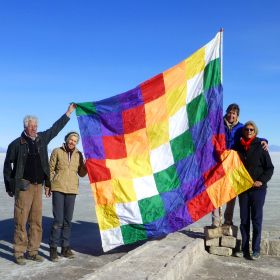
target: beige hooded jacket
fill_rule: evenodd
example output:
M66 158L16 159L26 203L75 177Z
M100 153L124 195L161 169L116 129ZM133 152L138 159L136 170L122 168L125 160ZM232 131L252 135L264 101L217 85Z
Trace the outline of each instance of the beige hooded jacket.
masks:
M75 148L70 159L69 156L64 146L62 146L53 150L50 159L50 171L51 191L56 191L69 194L78 194L78 190L79 180L78 175L84 177L87 173L86 166L85 166L82 153L76 148Z

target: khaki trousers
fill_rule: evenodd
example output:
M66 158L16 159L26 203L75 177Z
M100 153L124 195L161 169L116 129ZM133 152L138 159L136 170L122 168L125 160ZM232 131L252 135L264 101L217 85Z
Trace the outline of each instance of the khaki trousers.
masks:
M14 253L15 257L21 256L27 251L31 256L38 254L38 250L42 239L42 184L35 185L31 184L29 188L25 191L16 190L15 196L14 219L15 224L14 239ZM27 225L28 232L27 233L26 226Z
M224 214L224 216L225 224L229 224L227 225L233 224L233 218L235 203L236 202L236 198L233 198L232 200L227 203L226 208Z

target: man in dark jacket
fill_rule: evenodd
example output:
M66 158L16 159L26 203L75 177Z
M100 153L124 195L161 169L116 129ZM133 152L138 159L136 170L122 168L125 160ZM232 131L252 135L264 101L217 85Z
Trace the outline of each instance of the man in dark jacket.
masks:
M24 119L24 130L19 138L9 144L4 164L4 180L7 194L12 197L15 196L14 220L15 224L14 237L14 250L15 262L20 265L25 265L24 253L27 251L26 258L35 261L39 262L43 261L42 257L38 255L38 251L42 237L42 184L48 185L50 173L49 167L47 147L48 143L60 132L69 120L70 115L74 110L76 105L72 103L68 108L67 112L46 131L37 133L37 118L33 116L26 116ZM26 223L28 223L28 237L26 230Z

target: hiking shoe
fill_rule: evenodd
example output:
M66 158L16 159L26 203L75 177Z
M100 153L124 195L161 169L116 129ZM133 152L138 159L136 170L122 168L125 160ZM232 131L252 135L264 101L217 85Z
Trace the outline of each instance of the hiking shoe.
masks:
M41 257L41 256L37 254L33 255L29 255L29 253L27 253L26 258L27 260L31 260L37 262L43 262L43 257Z
M68 258L74 258L74 254L71 250L70 247L62 247L61 254L63 257Z
M55 247L50 247L50 260L54 262L57 262L59 258L58 259L57 248Z
M253 252L252 257L253 260L258 260L260 257L260 253L256 252Z
M25 265L26 263L26 261L24 257L22 256L18 256L20 257L15 257L15 263L19 265Z
M252 260L252 258L250 254L251 253L245 253L244 252L243 257L248 260Z

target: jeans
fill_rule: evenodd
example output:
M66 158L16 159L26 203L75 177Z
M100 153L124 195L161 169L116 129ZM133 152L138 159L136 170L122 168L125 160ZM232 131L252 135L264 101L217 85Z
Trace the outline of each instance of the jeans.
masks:
M263 208L265 200L266 192L265 188L256 189L258 188L252 188L239 195L240 213L241 224L240 225L240 229L242 237L242 249L243 253L249 253L250 229L250 220L252 219L253 232L252 245L252 251L260 254L260 247L262 226L263 214Z
M70 246L71 227L71 223L73 216L76 194L67 194L55 191L52 194L52 201L54 221L53 222L50 237L49 243L50 247L55 247L59 246L66 247Z

